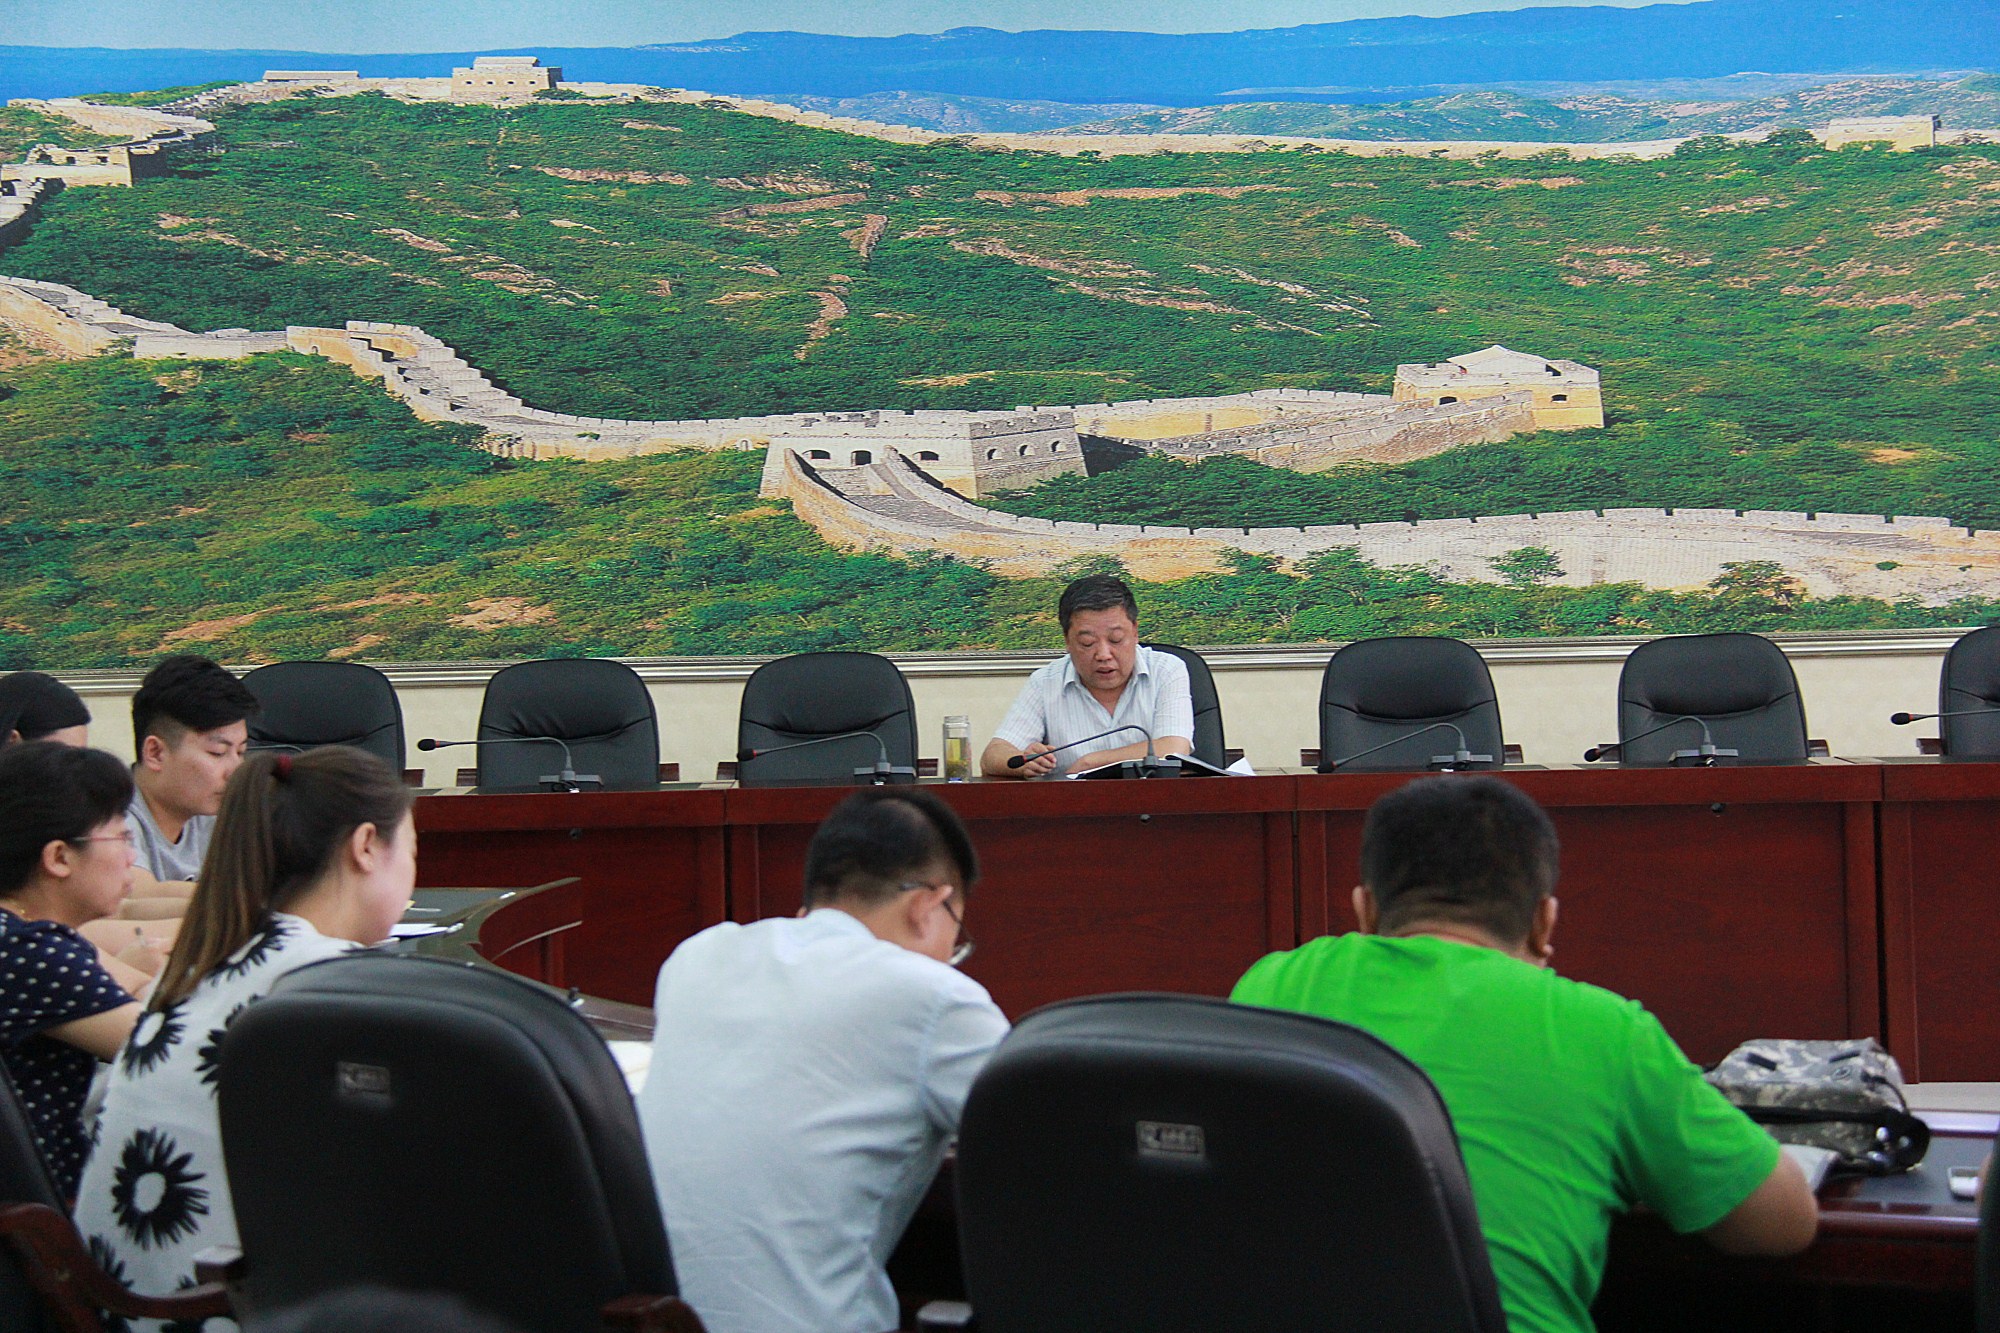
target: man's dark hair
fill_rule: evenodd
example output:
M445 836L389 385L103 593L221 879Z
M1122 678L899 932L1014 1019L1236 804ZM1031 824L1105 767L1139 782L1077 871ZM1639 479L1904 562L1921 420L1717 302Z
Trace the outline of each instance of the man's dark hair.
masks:
M439 1292L405 1292L367 1285L352 1287L246 1321L244 1333L514 1333L512 1325L476 1310L455 1296Z
M1423 922L1472 925L1511 945L1528 939L1538 905L1554 891L1559 871L1559 845L1554 827L1536 802L1510 783L1491 777L1438 777L1417 780L1379 799L1369 811L1362 831L1361 881L1374 894L1380 913L1378 929L1387 934Z
M77 840L126 810L132 799L133 785L128 767L109 753L49 741L28 741L0 748L0 896L10 896L28 885L49 842Z
M19 671L0 679L0 744L5 744L7 734L18 731L22 740L36 740L71 727L88 725L91 719L87 706L74 690L47 674L34 671Z
M955 868L957 889L967 895L979 873L977 853L963 824L950 806L921 788L864 788L837 805L815 832L806 855L804 902L811 909L843 898L870 907L889 901L902 891L901 885L941 863Z
M135 749L143 750L147 735L156 735L171 744L188 732L204 732L245 720L260 710L260 703L235 675L208 659L188 654L165 658L148 672L132 702Z
M1059 598L1058 615L1061 629L1066 633L1074 614L1084 611L1099 611L1122 607L1137 624L1137 602L1126 581L1114 576L1099 574L1077 579L1067 586Z

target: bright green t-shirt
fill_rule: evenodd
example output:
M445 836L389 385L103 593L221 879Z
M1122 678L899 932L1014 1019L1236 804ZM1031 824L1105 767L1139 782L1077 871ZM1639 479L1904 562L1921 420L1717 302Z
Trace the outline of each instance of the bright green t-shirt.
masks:
M1354 1025L1384 1040L1422 1068L1437 1087L1454 1122L1511 1333L1588 1333L1589 1307L1603 1275L1611 1216L1643 1202L1680 1232L1702 1230L1722 1220L1771 1173L1780 1153L1775 1141L1707 1084L1654 1018L1637 1003L1486 948L1429 937L1393 938L1353 934L1322 938L1260 960L1240 980L1230 997L1238 1002L1310 1014Z

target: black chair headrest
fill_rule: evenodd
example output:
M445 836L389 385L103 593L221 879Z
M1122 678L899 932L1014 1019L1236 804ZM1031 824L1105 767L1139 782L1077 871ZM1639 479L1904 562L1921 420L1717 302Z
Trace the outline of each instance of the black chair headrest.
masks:
M1621 674L1620 696L1624 701L1663 714L1715 717L1752 712L1797 695L1796 676L1780 648L1762 636L1745 632L1659 638L1642 644L1631 653Z
M1490 672L1476 650L1460 640L1439 637L1401 636L1357 641L1342 648L1330 659L1322 684L1322 705L1350 711L1372 719L1419 721L1449 719L1495 699Z
M656 720L645 684L629 666L612 660L576 658L523 662L502 669L489 680L480 718L481 730L524 736L551 736L566 740L610 739Z
M901 671L888 658L865 652L838 651L808 653L777 659L760 666L745 683L740 722L799 737L873 729L910 711L910 692Z

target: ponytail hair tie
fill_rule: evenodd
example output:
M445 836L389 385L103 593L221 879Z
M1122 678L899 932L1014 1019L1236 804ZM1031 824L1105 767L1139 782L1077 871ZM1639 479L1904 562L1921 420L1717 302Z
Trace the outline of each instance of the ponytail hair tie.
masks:
M274 775L277 781L288 781L292 774L294 757L290 752L281 752L276 757L274 764Z

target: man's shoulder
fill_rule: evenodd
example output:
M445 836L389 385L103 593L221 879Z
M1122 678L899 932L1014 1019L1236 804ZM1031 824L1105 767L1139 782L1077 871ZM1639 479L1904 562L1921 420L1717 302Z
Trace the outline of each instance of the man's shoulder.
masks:
M1164 683L1189 680L1190 676L1186 664L1178 655L1153 646L1141 645L1137 652L1138 661L1145 671Z

